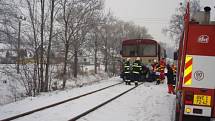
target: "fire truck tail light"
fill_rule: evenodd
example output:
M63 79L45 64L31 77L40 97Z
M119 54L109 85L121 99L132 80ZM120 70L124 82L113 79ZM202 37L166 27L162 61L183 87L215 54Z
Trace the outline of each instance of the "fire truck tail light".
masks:
M185 112L186 110L186 113L191 113L191 108L186 108Z
M185 91L185 104L193 104L193 99L194 95L193 92L191 92L187 91L186 93Z
M186 100L185 99L185 104L192 104L192 101Z

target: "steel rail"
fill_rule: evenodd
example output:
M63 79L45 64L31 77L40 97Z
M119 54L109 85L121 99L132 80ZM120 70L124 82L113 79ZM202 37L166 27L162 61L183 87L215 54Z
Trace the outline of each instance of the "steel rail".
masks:
M74 118L67 120L70 121L75 121L81 118L94 111L109 103L114 100L129 92L134 89L140 85L144 84L142 83L141 83L137 86L135 86L127 90L112 98L94 107L88 110L83 113L82 113L77 116L73 117Z
M74 97L58 102L50 105L46 106L36 109L23 113L10 117L4 119L0 119L0 121L9 121L20 118L21 117L23 117L39 111L41 111L55 106L71 101L85 96L101 91L107 89L111 87L113 87L117 85L124 83L122 82L118 83L102 88L94 91L92 91L87 93Z

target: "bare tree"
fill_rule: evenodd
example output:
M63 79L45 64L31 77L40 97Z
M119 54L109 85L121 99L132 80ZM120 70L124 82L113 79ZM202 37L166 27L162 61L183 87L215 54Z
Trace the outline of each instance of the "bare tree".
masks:
M109 35L110 37L111 26L110 26L113 21L115 20L112 14L110 12L104 17L103 24L103 25L100 31L101 31L102 42L103 44L101 50L104 54L104 60L105 72L108 72L108 66L109 60L108 62L109 58L108 53L108 47L109 49L108 45Z
M59 16L58 20L60 24L62 24L64 29L63 32L64 33L62 37L63 40L65 45L65 56L63 73L63 77L64 79L63 84L63 88L65 87L66 83L67 66L68 56L68 55L70 48L72 51L74 62L73 69L73 73L74 77L77 77L78 71L78 55L79 51L85 40L85 36L87 33L90 25L92 21L91 16L96 12L94 11L99 10L101 9L100 5L101 7L102 3L96 0L84 0L86 1L77 0L75 1L61 0L61 4L62 10L61 14Z
M53 37L53 27L54 19L54 15L55 1L57 0L53 0L49 1L51 2L51 7L50 5L51 9L50 22L49 39L48 44L47 55L46 59L47 58L46 64L45 79L45 87L44 87L46 92L47 90L48 92L49 78L49 73L50 59L51 46Z
M41 23L40 34L41 32L40 36L41 38L40 43L40 47L39 45L40 49L40 68L39 79L41 83L41 91L45 91L45 87L43 86L45 86L44 79L44 75L43 77L44 73L43 75L44 69L43 65L44 63L44 36L45 22L44 18L45 10L44 11L45 7L45 0L40 0L41 8Z
M35 97L35 94L40 92L41 82L39 81L38 83L39 69L39 53L38 49L39 45L38 38L38 32L39 34L38 30L39 29L38 26L37 12L38 14L37 8L37 4L38 6L37 0L29 1L31 0L26 0L27 6L28 11L30 20L30 30L34 31L33 32L33 36L32 37L30 32L27 36L30 42L29 42L31 47L33 48L33 53L35 53L33 57L33 60L35 60L33 72L33 94Z
M93 45L94 49L93 48L94 51L94 73L97 74L98 59L97 55L99 50L99 38L100 32L99 32L101 27L100 26L96 26L93 32L94 33L94 37L91 39L94 39L94 47Z
M93 56L94 54L94 73L97 74L98 63L99 65L100 63L98 59L98 52L100 52L101 46L100 48L102 41L102 32L101 32L103 28L103 25L104 23L102 19L103 19L103 14L100 12L96 13L92 18L93 19L95 19L91 21L91 26L89 26L89 31L87 35L86 36L86 41L83 47L84 48L86 49L87 48L87 51L90 52L91 52ZM83 52L86 51L86 50L83 49Z
M78 53L80 49L83 45L85 42L85 37L89 30L94 19L93 17L96 12L102 9L102 5L103 5L102 1L92 0L84 3L81 9L83 9L82 10L81 14L78 15L78 19L77 26L76 24L74 31L75 29L75 34L73 35L73 39L72 46L74 50L73 49L74 55L74 69L73 67L74 73L74 77L77 77L78 71Z
M121 48L121 44L122 40L127 39L134 39L141 38L139 39L146 38L152 38L152 36L151 35L147 33L147 31L145 27L138 26L134 24L129 22L125 22L120 20L117 20L111 13L107 13L109 14L105 15L103 22L104 23L100 31L101 35L101 38L103 42L102 48L101 49L104 55L104 60L105 72L108 72L108 66L110 65L113 67L110 67L114 75L116 72L116 63L117 59L115 58L119 57L120 52Z
M61 0L60 2L62 10L62 12L58 19L59 23L63 25L62 28L63 28L62 35L63 33L62 38L62 39L64 42L65 49L64 54L65 52L64 60L63 75L64 79L63 77L63 88L65 88L66 83L67 63L68 65L68 56L70 44L69 39L70 41L71 36L67 35L70 33L69 28L69 21L71 17L71 13L72 9L67 7L73 6L70 4L73 4L68 2L70 1L66 0Z
M178 7L176 13L177 14L173 14L169 23L170 23L168 27L163 29L164 30L162 30L164 34L168 35L174 42L176 46L176 48L179 43L180 37L183 32L184 25L183 21L184 23L184 17L183 17L185 13L186 7L185 1L184 3L180 3L179 9ZM191 1L190 7L192 8L190 10L191 14L195 14L196 12L200 10L200 0L193 0L195 1Z

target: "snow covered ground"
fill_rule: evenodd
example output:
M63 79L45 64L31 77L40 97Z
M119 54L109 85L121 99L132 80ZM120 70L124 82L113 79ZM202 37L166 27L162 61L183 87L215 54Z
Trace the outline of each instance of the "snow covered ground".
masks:
M0 83L0 105L2 105L10 103L15 101L24 99L26 97L26 86L32 78L28 79L27 80L25 74L22 69L26 66L24 65L24 66L20 65L21 71L22 73L17 75L16 66L15 64L0 64L0 76L1 74ZM73 88L77 86L89 85L90 84L109 78L108 75L109 74L104 73L104 66L100 66L102 67L98 69L98 74L94 74L94 66L92 65L86 65L88 66L83 66L84 71L85 69L85 74L83 75L78 75L77 79L72 77L67 80L66 88ZM50 68L50 75L52 75L52 82L51 86L54 82L58 82L57 83L58 88L61 88L63 81L62 83L62 79L56 78L54 77L59 74L59 70L60 70L64 67L60 64L55 64L57 65L52 65ZM27 64L29 65L26 65L29 69L29 71L33 72L33 65L31 64ZM30 76L32 76L31 73Z
M167 93L167 88L165 84L157 85L152 84L154 83L146 83L125 95L102 108L97 111L94 112L79 120L77 121L174 121L174 102L175 96Z
M167 88L166 84L156 85L153 83L147 83L147 82L142 85L138 87L134 90L122 96L116 100L106 105L100 109L78 120L83 121L173 121L174 103L175 96L167 93ZM0 107L0 120L13 115L30 110L44 106L48 104L52 103L79 95L100 88L122 81L119 77L115 77L101 82L79 88L75 88L70 90L52 92L52 93L42 95L34 98L30 97L24 100L6 105ZM69 103L63 106L57 106L56 108L50 109L44 112L40 112L36 113L31 116L28 116L24 118L17 119L17 121L30 121L28 120L35 121L65 121L73 117L80 109L84 107L93 106L90 102L94 102L102 99L98 99L103 95L104 99L108 93L108 95L114 92L121 91L124 89L127 89L135 85L128 86L130 85L121 85L120 87L116 87L108 91L108 89L105 94L100 93L96 96L89 98L84 98L80 101ZM73 105L77 108L72 108Z

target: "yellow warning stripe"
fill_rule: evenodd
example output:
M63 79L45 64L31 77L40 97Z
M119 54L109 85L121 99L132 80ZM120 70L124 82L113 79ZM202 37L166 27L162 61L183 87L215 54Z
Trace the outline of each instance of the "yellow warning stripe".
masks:
M190 56L186 55L185 63L189 62L192 58L192 56Z
M185 69L184 77L185 77L189 74L192 73L192 65L189 66L189 67Z
M192 79L190 78L189 80L184 83L186 86L187 84L187 86L192 84Z
M185 64L184 77L184 85L188 86L192 84L192 63L193 59L192 61L192 56L186 56L185 60Z

